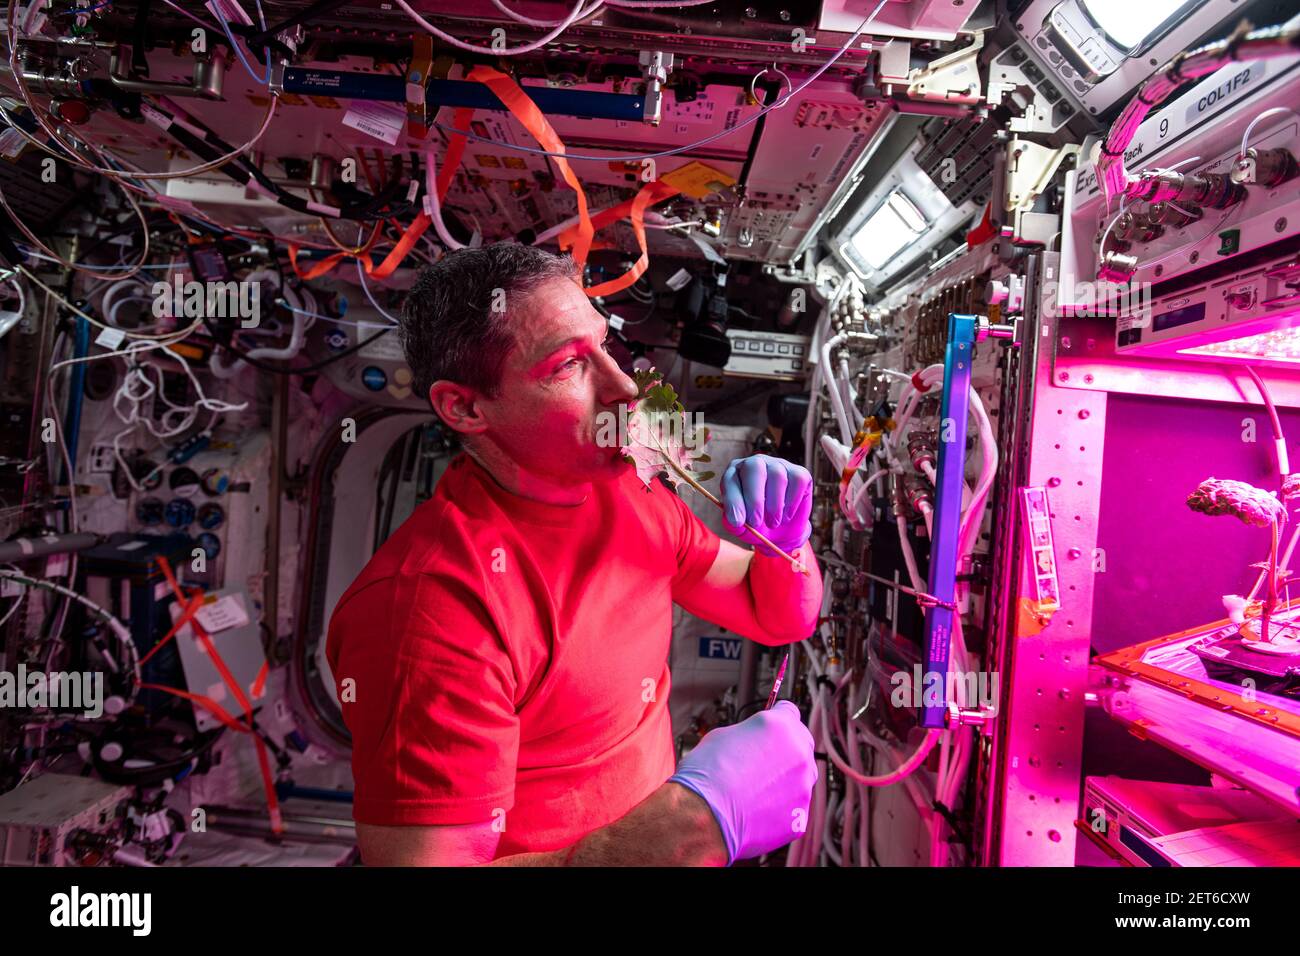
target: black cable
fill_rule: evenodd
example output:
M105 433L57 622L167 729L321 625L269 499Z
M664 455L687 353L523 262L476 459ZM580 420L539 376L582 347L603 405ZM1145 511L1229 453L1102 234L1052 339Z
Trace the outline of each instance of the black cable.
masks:
M313 19L326 15L347 4L351 0L317 0L317 2L289 18L263 30L252 27L245 27L238 32L247 39L250 50L260 59L262 49L269 46L291 59L296 56L293 50L275 39L276 35L297 26L302 25Z
M151 9L151 0L141 0L137 7L132 33L132 53L131 74L137 78L148 78L150 74L145 47L147 43L147 27Z
M637 326L645 323L654 315L659 303L659 297L657 292L652 289L651 294L651 303L649 309L638 319L632 322L624 321L624 326Z
M309 215L320 215L308 201L285 190L267 176L264 171L245 156L239 155L218 167L217 171L246 186L253 180L273 196L277 203L294 211ZM348 191L356 197L340 204L337 218L352 220L372 220L388 214L382 211L392 205L397 212L399 205L409 212L410 203L393 204L393 200L404 192L404 185L395 174L393 181L373 196L351 186ZM211 161L234 152L234 147L192 118L191 122L199 126L204 135L199 136L176 121L175 116L168 116L169 121L162 130L204 160ZM395 171L401 168L401 157L393 157Z

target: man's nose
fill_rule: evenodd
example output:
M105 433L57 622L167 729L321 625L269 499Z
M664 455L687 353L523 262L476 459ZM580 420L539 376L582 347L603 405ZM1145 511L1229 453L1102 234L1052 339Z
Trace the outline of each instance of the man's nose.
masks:
M629 402L638 397L639 392L634 380L623 372L613 357L601 350L599 354L602 361L602 401L606 404L616 404L622 402Z

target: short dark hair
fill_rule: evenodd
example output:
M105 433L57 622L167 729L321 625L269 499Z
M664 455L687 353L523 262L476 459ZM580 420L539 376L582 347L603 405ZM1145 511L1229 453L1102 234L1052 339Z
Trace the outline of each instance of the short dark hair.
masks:
M490 397L497 397L507 354L515 342L511 324L519 317L517 304L547 278L563 278L578 282L579 267L569 254L557 255L537 247L511 242L497 243L452 251L421 271L402 304L399 334L415 392L427 399L431 384L442 379L472 388ZM506 309L499 311L492 310L500 295L496 290L503 290Z

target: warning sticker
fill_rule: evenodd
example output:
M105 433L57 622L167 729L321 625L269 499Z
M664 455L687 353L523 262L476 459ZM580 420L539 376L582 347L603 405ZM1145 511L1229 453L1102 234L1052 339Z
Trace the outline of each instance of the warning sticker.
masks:
M686 195L699 200L736 183L735 179L727 174L698 161L694 161L658 177L661 181L677 188Z

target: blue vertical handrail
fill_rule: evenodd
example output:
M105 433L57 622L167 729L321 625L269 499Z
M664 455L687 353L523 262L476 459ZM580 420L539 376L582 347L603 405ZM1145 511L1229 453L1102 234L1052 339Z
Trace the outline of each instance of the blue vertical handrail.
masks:
M928 577L928 594L950 606L934 605L926 609L924 655L926 665L923 678L926 684L937 679L944 690L940 704L929 703L933 694L922 695L921 727L940 728L946 724L947 676L952 634L961 514L963 493L972 355L976 335L977 317L972 315L950 314L944 364L944 377L941 403L934 513Z

